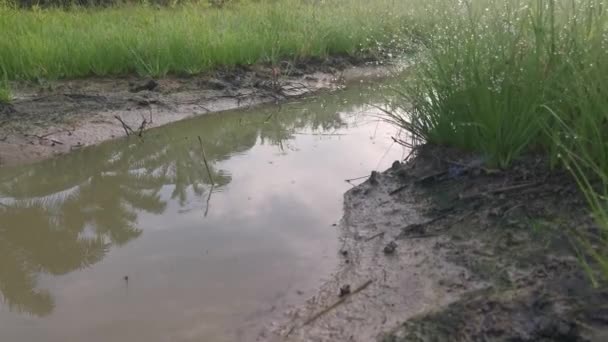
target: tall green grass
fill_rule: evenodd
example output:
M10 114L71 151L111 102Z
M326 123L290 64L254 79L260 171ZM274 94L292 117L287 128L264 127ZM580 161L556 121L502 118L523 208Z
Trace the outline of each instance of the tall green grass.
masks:
M409 10L404 2L388 0L367 1L359 0L311 1L307 0L255 1L241 0L227 5L220 9L201 2L165 7L150 6L143 4L103 8L38 9L24 10L8 6L0 6L0 65L11 79L70 78L94 75L121 75L133 73L156 76L170 74L195 74L222 66L230 66L283 59L297 59L335 55L355 55L391 44L407 25Z
M604 279L608 281L608 14L605 0L431 0L423 10L441 23L428 29L413 77L403 82L399 92L407 106L394 110L389 119L410 131L414 140L454 146L484 154L489 162L505 168L520 155L533 152L546 154L555 166L569 169L585 195L601 231L591 236L577 233L575 239L600 267Z
M573 237L575 241L584 251L579 256L594 283L598 283L597 273L589 264L590 259L599 265L599 272L603 280L608 280L608 171L605 167L606 154L599 158L594 155L595 151L587 146L592 140L586 137L581 137L575 128L568 126L558 114L548 109L562 125L563 131L554 131L549 133L555 140L556 147L559 152L559 157L562 161L564 166L569 170L582 192L590 207L591 211L599 230L590 234L584 231L573 230ZM608 100L604 98L600 101L608 106ZM608 119L608 109L604 108L604 115ZM599 147L607 150L606 143Z
M581 256L584 262L592 261L599 265L600 275L604 280L608 280L608 81L605 76L608 71L604 69L594 73L574 73L577 78L576 87L569 97L564 97L564 103L569 104L558 111L546 106L557 125L548 127L546 134L554 139L554 155L569 170L584 194L599 229L598 233L588 234L579 231L575 236L575 240L584 248L586 255ZM600 281L593 272L589 272L595 282Z
M552 117L543 106L553 108L567 124L582 125L580 129L588 129L589 121L598 121L596 108L581 107L579 99L588 95L588 86L593 78L608 74L608 15L602 0L448 0L429 2L425 10L441 23L429 32L417 65L415 78L404 82L402 92L406 101L415 105L407 115L393 115L393 120L409 129L422 140L434 143L450 145L484 153L492 163L505 167L520 154L534 150L544 150L555 156L557 152L551 138L542 133L544 125L550 124ZM606 87L594 90L600 96L606 96ZM583 115L586 121L578 120Z

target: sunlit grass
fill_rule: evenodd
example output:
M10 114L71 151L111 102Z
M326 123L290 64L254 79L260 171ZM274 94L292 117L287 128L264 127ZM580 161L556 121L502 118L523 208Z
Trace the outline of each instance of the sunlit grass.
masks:
M360 55L395 43L395 37L400 37L404 27L408 27L409 10L403 2L388 0L371 1L355 0L318 1L294 0L270 1L251 1L243 0L219 9L209 6L207 2L187 4L171 7L159 7L142 4L103 8L40 9L24 10L0 5L0 65L11 79L70 78L94 75L120 75L136 73L143 75L162 76L168 74L195 74L219 67L276 61L280 59L302 59L332 55Z

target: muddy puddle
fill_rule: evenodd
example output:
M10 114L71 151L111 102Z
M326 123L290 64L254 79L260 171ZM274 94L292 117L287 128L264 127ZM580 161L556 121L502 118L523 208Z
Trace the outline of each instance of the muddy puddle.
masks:
M0 169L0 337L0 341L88 341L250 341L262 325L283 314L286 307L305 302L329 278L338 265L338 228L334 226L341 219L343 193L352 187L344 179L367 175L372 170L383 170L406 153L389 138L398 132L374 117L375 110L366 104L381 102L383 90L377 86L365 85L292 103L259 107L245 111L211 114L146 131L143 138L126 138L87 148L34 165ZM204 165L199 135L211 170L211 178Z

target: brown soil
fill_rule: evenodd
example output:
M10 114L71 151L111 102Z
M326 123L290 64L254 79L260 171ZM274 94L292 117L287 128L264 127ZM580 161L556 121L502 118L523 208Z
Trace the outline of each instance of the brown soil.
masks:
M234 68L191 77L172 77L156 80L133 77L121 78L98 78L66 81L13 84L15 99L10 105L0 104L0 167L33 162L117 137L124 136L131 129L136 136L140 131L190 117L207 113L245 107L267 102L277 102L322 90L339 89L344 83L377 77L385 77L391 75L392 69L361 61L342 58L330 58L325 60L314 60L298 64L283 62L277 69L267 65ZM129 127L124 128L120 119Z
M373 173L369 180L345 194L345 214L341 227L344 246L340 252L344 261L335 275L304 307L295 308L282 317L276 327L270 327L261 333L259 340L301 341L608 341L608 293L605 287L592 287L588 272L584 272L571 239L572 233L595 233L596 229L581 195L567 174L551 170L544 159L531 156L523 159L508 171L489 168L480 157L442 148L424 147L406 164L395 163L393 168L381 174ZM370 285L342 301L339 290L348 284L352 290L370 281Z

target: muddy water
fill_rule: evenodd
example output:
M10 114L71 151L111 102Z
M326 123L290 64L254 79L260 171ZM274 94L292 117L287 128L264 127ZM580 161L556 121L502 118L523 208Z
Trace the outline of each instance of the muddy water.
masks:
M331 273L337 264L337 230L331 225L340 220L343 194L350 186L344 180L387 168L394 159L402 158L403 150L392 143L390 137L398 132L373 117L374 110L366 104L381 102L383 90L375 86L364 86L280 106L265 106L246 111L221 113L184 121L147 132L142 140L135 138L114 141L31 166L0 170L0 341L88 341L250 341L258 326L284 311L285 306L305 301ZM198 136L200 135L212 177L205 168Z

